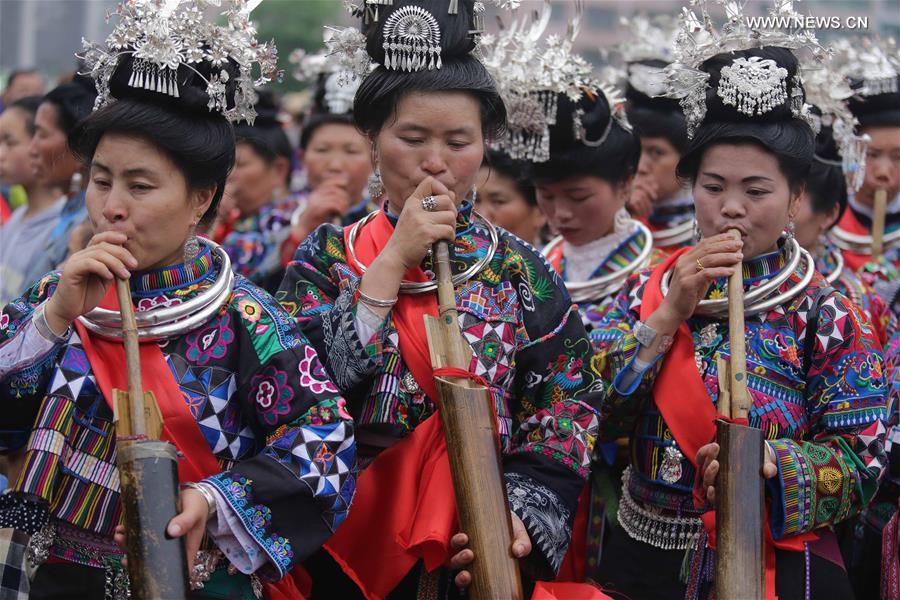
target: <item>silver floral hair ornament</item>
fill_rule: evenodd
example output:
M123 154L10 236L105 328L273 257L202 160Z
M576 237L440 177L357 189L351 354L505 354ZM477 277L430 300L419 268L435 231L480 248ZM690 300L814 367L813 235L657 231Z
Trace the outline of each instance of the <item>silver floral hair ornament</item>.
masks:
M441 32L437 21L431 13L418 6L406 5L391 13L384 24L383 37L384 35L383 48L385 52L385 67L390 70L414 71L440 69L442 65L441 56Z
M846 77L860 84L856 92L859 96L865 97L898 92L898 74L900 74L900 53L893 38L865 38L851 41L845 38L834 43L836 68Z
M513 159L534 162L546 162L550 157L550 127L557 123L558 97L562 94L577 103L584 94L593 95L602 92L589 63L571 50L578 34L583 7L583 0L576 0L575 14L564 37L543 34L550 20L550 2L545 0L540 11L536 11L529 17L516 16L508 26L502 27L499 35L482 35L480 48L484 63L494 78L507 109L507 132L495 145ZM579 123L576 130L584 132Z
M118 18L117 24L103 46L83 40L82 58L95 82L98 93L95 110L112 101L109 89L109 82L122 57L131 55L133 59L128 86L179 98L184 82L178 79L178 69L184 65L204 81L209 98L208 109L222 113L230 122L245 121L252 124L256 116L254 87L282 77L282 72L277 69L277 50L273 42L259 44L255 37L256 32L249 18L251 12L262 0L129 0L120 4L114 13ZM238 69L233 105L229 108L225 89L231 78L224 65L232 60ZM219 24L205 19L205 12L211 7L218 9L225 23ZM196 68L202 63L209 64L211 74L207 79ZM254 65L258 65L259 75L255 78L251 75Z
M678 99L685 114L688 138L692 138L706 114L706 93L709 87L709 74L701 69L702 63L718 54L768 46L775 46L806 51L804 67L812 67L824 61L829 53L820 45L813 31L795 26L777 29L754 28L744 10L747 0L693 0L690 5L699 10L699 14L692 9L683 7L675 47L675 61L666 68L667 97ZM726 90L716 93L724 100L746 115L752 107L756 114L762 114L787 101L795 118L809 120L808 111L804 105L799 78L793 77L791 98L787 97L787 83L783 92L780 72L761 61L745 61L727 66L723 70L720 85L725 84ZM794 10L794 0L774 0L768 19L761 19L757 23L790 24L805 23L801 14ZM709 9L711 5L722 6L726 21L718 32ZM766 84L758 93L746 87L746 82L758 79Z
M741 113L751 116L767 113L784 103L787 98L787 70L778 66L774 60L755 56L748 59L741 57L734 59L731 64L722 68L717 94L724 104L734 107Z

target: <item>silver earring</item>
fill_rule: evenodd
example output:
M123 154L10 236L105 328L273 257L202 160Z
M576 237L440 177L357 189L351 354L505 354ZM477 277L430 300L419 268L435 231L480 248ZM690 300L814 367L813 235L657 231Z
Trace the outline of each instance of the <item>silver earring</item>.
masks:
M794 221L791 219L787 225L785 232L787 242L792 242L795 238L795 232L796 230Z
M185 264L190 264L196 259L200 251L200 244L195 232L195 227L194 225L185 243L183 256Z
M468 199L473 206L474 206L477 200L477 187L473 185L470 191L470 196Z
M379 170L376 168L369 177L367 187L370 199L375 200L384 195L385 191Z
M702 233L699 227L698 221L694 218L692 226L692 234L693 240L695 244L699 242L702 238Z

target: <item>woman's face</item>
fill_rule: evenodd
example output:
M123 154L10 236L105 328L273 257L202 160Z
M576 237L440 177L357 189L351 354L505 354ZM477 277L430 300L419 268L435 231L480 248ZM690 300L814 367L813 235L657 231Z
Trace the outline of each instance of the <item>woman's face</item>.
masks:
M537 240L539 232L547 220L538 206L529 204L526 198L522 195L513 179L489 167L482 167L479 172L476 202L476 209L491 222L509 231L520 238L532 244Z
M92 159L86 197L87 209L96 234L112 230L127 234L126 247L138 261L138 271L181 263L186 239L210 205L215 188L191 191L183 173L170 158L148 140L115 133L103 135Z
M797 210L797 197L792 197L788 180L780 169L775 155L753 144L725 144L710 146L703 154L693 187L693 194L698 224L703 237L709 237L734 228L741 232L744 245L742 251L746 260L777 249L777 240Z
M883 189L887 191L887 202L890 203L900 192L900 126L887 126L875 127L863 128L862 133L869 135L870 139L867 152L865 176L863 185L854 197L861 203L870 207L874 205L874 195L876 190Z
M641 154L636 178L653 181L657 187L657 202L669 200L676 197L681 190L681 186L676 176L676 168L680 158L680 153L665 137L647 137L643 136L640 138L641 144Z
M277 157L270 163L255 150L251 143L238 142L236 146L236 156L235 165L228 177L225 193L231 197L243 215L252 214L275 197L284 190L286 177L289 169L289 161L283 157Z
M375 139L381 176L391 207L397 214L422 180L430 175L456 194L457 205L465 198L475 184L484 153L484 148L479 105L476 99L468 93L457 91L443 92L414 92L403 97L398 103L395 117L387 122Z
M36 177L57 185L68 187L69 181L81 165L68 149L66 132L59 126L59 115L57 107L52 102L42 102L38 108L35 118L35 132L31 140L29 148L33 171Z
M574 176L555 183L536 183L537 202L553 230L574 246L580 246L601 238L609 234L613 231L616 212L624 206L630 190L630 180L615 185L597 176Z
M310 188L314 190L325 181L335 179L343 183L354 202L361 200L369 177L372 172L371 149L367 138L352 125L340 123L326 123L318 127L313 134L302 156L303 163L306 170Z
M27 124L29 118L28 113L19 108L11 107L0 113L0 181L12 185L19 184L27 187L33 185L37 180L33 171L30 157L28 152L30 140Z
M795 224L795 236L799 244L808 250L813 251L817 248L821 235L825 233L836 220L840 207L836 202L830 211L818 213L813 210L813 203L808 193L804 192L800 195L797 205L796 214L794 218Z

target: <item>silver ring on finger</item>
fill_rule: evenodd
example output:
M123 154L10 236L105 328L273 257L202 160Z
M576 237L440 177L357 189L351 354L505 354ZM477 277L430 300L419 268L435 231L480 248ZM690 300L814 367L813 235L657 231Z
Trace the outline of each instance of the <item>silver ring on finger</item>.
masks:
M430 195L422 199L421 204L423 209L427 212L434 212L437 208L437 201L435 197Z

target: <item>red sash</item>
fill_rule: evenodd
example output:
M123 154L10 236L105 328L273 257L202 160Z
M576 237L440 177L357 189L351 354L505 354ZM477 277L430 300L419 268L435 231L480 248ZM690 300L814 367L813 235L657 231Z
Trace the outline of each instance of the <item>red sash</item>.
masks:
M858 235L871 236L872 232L863 225L855 216L852 211L848 208L844 213L838 223L839 228L850 233ZM850 268L855 272L859 271L868 263L873 262L873 257L870 255L854 253L847 250L841 250L846 264Z
M141 369L145 390L153 392L163 418L163 432L161 438L176 445L180 453L178 468L179 482L195 482L220 472L221 468L201 432L184 396L175 379L158 345L154 342L140 344ZM124 345L120 342L108 340L93 335L77 320L75 325L99 388L111 409L114 389L128 390ZM301 587L308 593L309 588L302 583L308 578L302 568L295 568L290 574L277 583L264 583L266 600L295 600L304 598ZM119 305L115 287L111 285L100 304L102 308L118 311Z
M433 414L402 440L380 454L358 477L353 504L348 517L324 547L369 600L381 599L392 591L421 558L427 570L433 570L445 563L450 555L450 539L457 529L455 499L444 437L439 415ZM432 400L437 397L424 323L424 314L438 316L436 296L432 294L410 295L401 295L392 311L402 357L416 381ZM363 263L370 264L386 245L394 229L382 211L360 231L355 244L356 253ZM427 281L425 273L418 267L403 275L406 280ZM347 261L359 276L363 274L355 264ZM343 229L346 246L351 228Z
M695 364L692 336L686 323L681 323L674 337L674 342L664 359L653 388L653 397L662 416L684 454L700 472L696 460L696 455L701 446L714 441L716 433L715 420L722 417L717 414ZM816 540L818 536L812 532L774 540L767 523L765 534L766 584L766 599L775 598L775 565L774 548L795 551L803 551L805 542ZM692 248L680 248L655 268L645 286L640 313L641 320L646 320L661 305L663 298L660 285L664 273L675 265L678 259ZM709 539L710 547L715 547L715 511L708 511L702 517ZM695 493L695 504L699 507L706 503L699 488Z
M555 246L545 255L547 260L556 271L561 275L562 273L564 254L564 244L561 242Z

